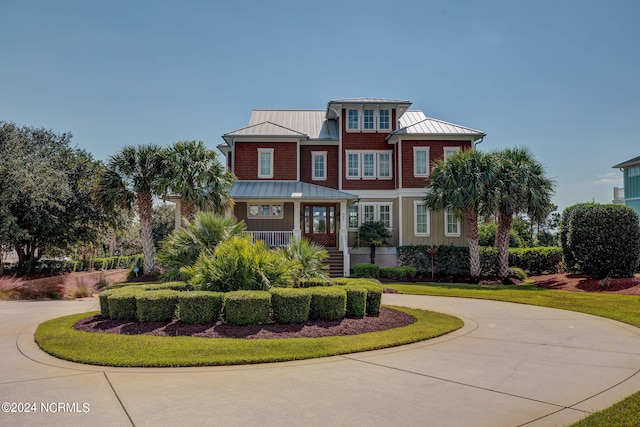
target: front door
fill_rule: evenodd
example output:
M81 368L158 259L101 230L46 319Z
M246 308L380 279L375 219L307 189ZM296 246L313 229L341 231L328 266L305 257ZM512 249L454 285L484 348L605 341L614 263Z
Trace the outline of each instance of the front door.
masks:
M305 204L303 210L304 219L303 221L304 227L303 236L312 242L325 246L336 246L336 204Z

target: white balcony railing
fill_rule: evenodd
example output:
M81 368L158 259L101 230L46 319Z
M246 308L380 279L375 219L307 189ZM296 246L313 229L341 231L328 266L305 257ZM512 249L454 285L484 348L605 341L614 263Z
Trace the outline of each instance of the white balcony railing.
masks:
M615 203L624 204L625 202L624 188L618 187L614 187L614 198L613 202Z
M261 240L265 242L265 244L271 247L280 247L288 245L293 235L293 231L245 231L245 233L251 235L254 242Z

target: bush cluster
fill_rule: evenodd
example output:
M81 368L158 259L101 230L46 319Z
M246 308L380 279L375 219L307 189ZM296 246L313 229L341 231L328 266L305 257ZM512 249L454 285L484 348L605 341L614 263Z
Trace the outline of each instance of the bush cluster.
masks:
M271 322L282 323L303 323L310 319L337 320L346 316L359 317L379 314L383 288L377 280L363 279L337 279L329 283L317 281L318 286L306 288L273 288L269 291L235 291L224 293L208 291L190 291L188 285L182 282L121 287L103 291L99 296L102 315L116 320L163 321L175 318L185 323L204 323L215 322L221 319L228 323L240 325L255 324Z
M65 273L89 271L92 263L88 260L50 260L46 259L31 263L24 263L24 265L6 269L7 273L20 275L32 272L37 274L46 273ZM124 268L129 268L137 263L142 259L142 255L135 255L131 256L109 257L96 258L93 262L93 270L108 270Z
M386 267L380 269L380 278L395 280L404 280L411 279L415 278L417 274L417 270L413 267L407 266L399 266L395 267Z
M351 277L358 278L372 278L376 279L380 277L380 267L374 264L366 263L364 264L357 264L353 266L354 272Z

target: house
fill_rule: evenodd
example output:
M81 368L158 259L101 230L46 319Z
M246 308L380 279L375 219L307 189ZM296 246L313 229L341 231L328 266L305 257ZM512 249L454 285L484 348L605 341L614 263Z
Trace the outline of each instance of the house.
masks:
M376 263L382 266L396 266L396 247L404 245L424 244L433 245L466 245L464 223L451 212L429 212L421 202L434 162L456 151L471 148L485 136L483 132L428 117L421 111L410 110L411 101L373 98L351 98L329 101L325 110L253 110L248 126L223 134L224 143L217 147L225 155L227 167L238 177L231 192L235 202L234 215L245 222L249 233L272 246L285 245L292 236L304 237L326 247L338 267L334 274L348 275L352 264L369 262L369 247L358 243L356 230L364 221L383 221L392 233L391 246L377 249Z
M614 166L612 167L619 169L623 172L624 187L621 188L617 187L614 188L614 198L613 203L623 204L632 208L640 215L640 156L639 156Z

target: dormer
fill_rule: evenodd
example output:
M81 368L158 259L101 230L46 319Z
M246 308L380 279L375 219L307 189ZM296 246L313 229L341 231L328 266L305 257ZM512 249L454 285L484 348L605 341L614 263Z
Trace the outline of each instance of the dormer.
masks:
M389 133L398 128L396 121L409 109L411 101L376 98L349 98L329 101L327 106L326 119L338 119L344 116L344 131L349 132L354 132Z

